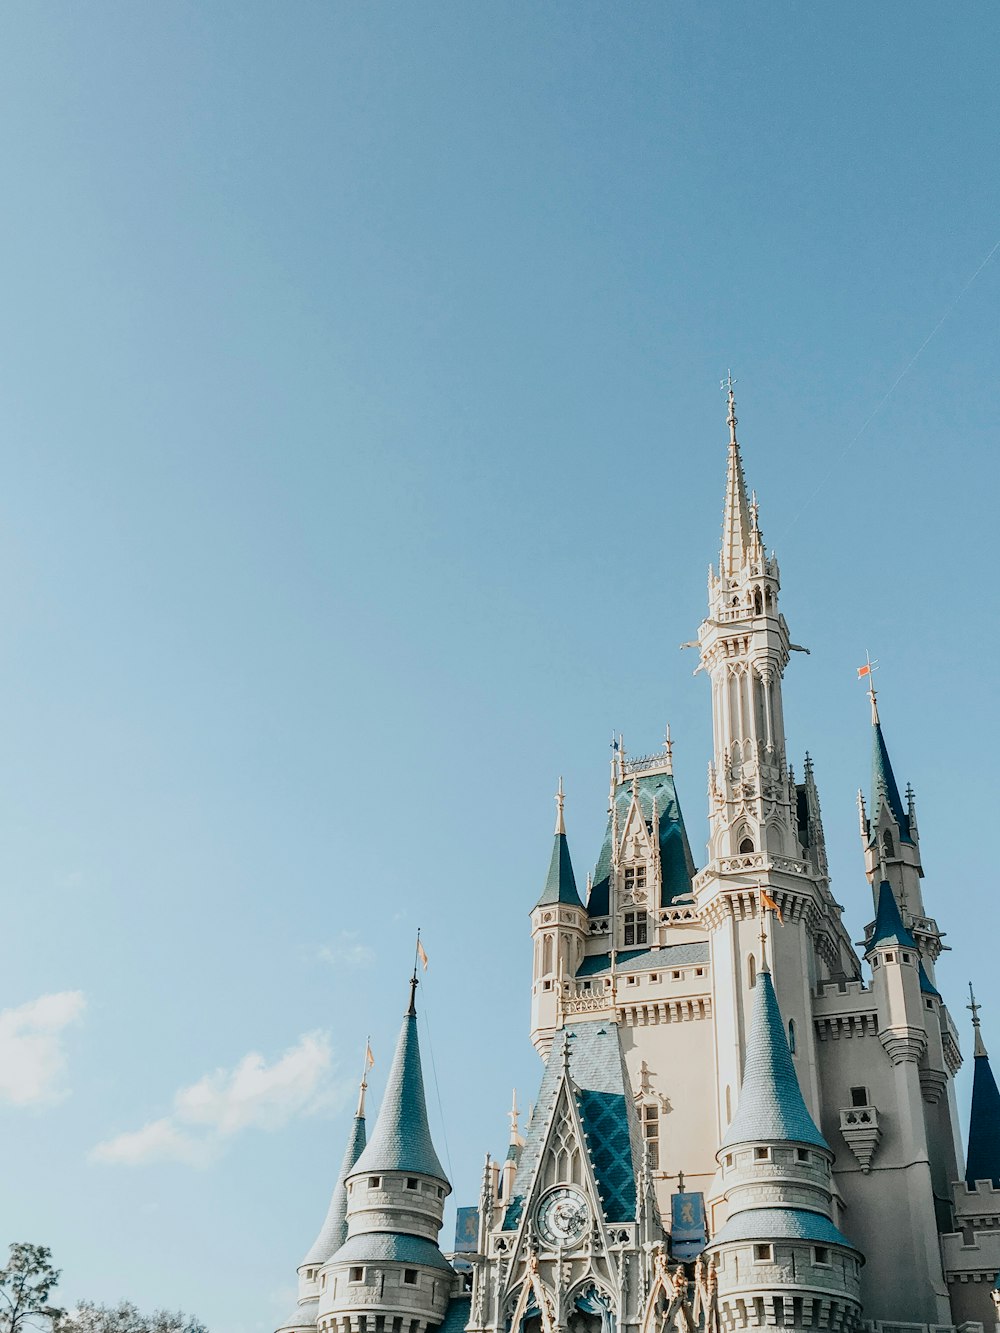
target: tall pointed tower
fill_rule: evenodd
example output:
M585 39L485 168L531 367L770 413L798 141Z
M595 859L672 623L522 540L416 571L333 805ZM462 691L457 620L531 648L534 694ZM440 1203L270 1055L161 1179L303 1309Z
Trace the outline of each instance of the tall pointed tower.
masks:
M418 978L413 974L409 999L382 1103L372 1136L346 1175L346 1237L320 1269L317 1320L320 1329L346 1328L355 1333L378 1327L421 1333L442 1323L456 1284L456 1275L438 1247L437 1238L442 1224L444 1202L451 1189L433 1144L428 1123L419 1048L415 999Z
M781 908L786 926L775 939L774 982L796 1043L798 1075L811 1113L819 1115L819 1081L811 1005L812 992L822 979L859 977L858 963L829 890L818 795L811 760L805 764L805 783L797 785L788 762L782 701L782 679L794 646L779 606L780 578L777 558L765 548L755 497L748 501L737 427L732 377L728 384L728 454L719 570L709 570L709 613L698 632L701 666L711 680L714 754L709 770L709 861L694 881L699 917L710 928L720 1127L726 1130L740 1083L754 977L760 961L756 954L758 889L763 886Z
M564 786L560 777L556 799L557 811L553 849L548 872L541 894L531 913L533 955L531 1017L531 1041L542 1056L548 1053L559 1015L561 977L574 975L583 957L588 922L586 910L579 896L569 851L564 818Z

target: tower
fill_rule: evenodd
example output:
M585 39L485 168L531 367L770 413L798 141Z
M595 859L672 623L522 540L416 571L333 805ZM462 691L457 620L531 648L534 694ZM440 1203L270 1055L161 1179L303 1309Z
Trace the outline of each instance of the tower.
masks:
M804 1104L789 1049L787 1035L762 947L762 965L755 984L752 1022L738 1107L718 1152L720 1175L717 1185L729 1217L710 1242L707 1253L717 1263L719 1312L726 1330L779 1326L798 1330L828 1328L851 1333L860 1318L860 1251L840 1231L834 1218L832 1163L835 1156Z
M541 1055L548 1051L558 1019L561 976L573 976L582 959L587 931L587 913L578 893L565 831L563 783L561 777L556 797L557 811L553 849L548 872L541 894L531 913L533 953L531 1019L531 1040Z
M428 1123L419 1048L415 1000L417 979L415 972L410 984L410 1001L401 1029L378 1118L372 1136L346 1175L346 1237L319 1270L317 1325L320 1332L361 1333L377 1328L380 1319L385 1332L425 1333L443 1322L456 1286L456 1274L438 1247L437 1239L450 1186L433 1144Z

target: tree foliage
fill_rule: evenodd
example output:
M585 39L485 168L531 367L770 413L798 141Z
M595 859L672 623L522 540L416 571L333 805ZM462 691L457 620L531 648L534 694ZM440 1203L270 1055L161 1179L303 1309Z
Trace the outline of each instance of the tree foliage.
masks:
M58 1325L63 1312L50 1303L50 1296L59 1279L60 1271L53 1268L50 1250L46 1247L23 1242L11 1244L8 1263L0 1272L0 1333L23 1333L32 1328L52 1328Z
M198 1320L179 1311L156 1310L152 1315L142 1314L134 1304L123 1301L113 1306L98 1305L92 1302L83 1302L63 1317L59 1325L59 1333L207 1333L205 1326Z

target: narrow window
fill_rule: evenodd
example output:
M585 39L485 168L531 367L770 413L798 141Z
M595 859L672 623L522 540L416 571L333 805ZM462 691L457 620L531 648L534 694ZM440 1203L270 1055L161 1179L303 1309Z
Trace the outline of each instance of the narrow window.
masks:
M650 1168L654 1170L659 1169L659 1107L654 1104L648 1104L643 1107L643 1132L648 1151Z
M624 871L624 888L626 895L633 893L635 886L635 871L634 867L626 867Z
M852 1107L865 1107L869 1105L869 1096L867 1087L860 1086L850 1088L851 1103Z
M637 890L644 890L646 886L646 869L645 865L640 865L635 868L635 886Z
M794 1055L796 1052L796 1032L794 1019L789 1019L788 1024L788 1042L790 1053Z
M733 1166L734 1158L733 1154L727 1154L725 1158L725 1166L730 1169Z
M755 957L752 953L748 958L748 962L747 966L748 972L748 982L749 988L754 988L756 981L756 964Z
M418 1269L406 1268L403 1271L403 1284L415 1287L418 1283Z
M643 945L647 943L648 934L647 915L645 911L625 912L624 923L624 942L625 946Z
M727 1124L731 1121L732 1117L731 1100L731 1087L727 1084L725 1091L725 1111Z
M762 1244L758 1243L753 1245L754 1262L769 1262L773 1260L773 1245L769 1243Z
M894 843L890 831L886 830L883 835L882 843L885 856L889 858L894 857Z

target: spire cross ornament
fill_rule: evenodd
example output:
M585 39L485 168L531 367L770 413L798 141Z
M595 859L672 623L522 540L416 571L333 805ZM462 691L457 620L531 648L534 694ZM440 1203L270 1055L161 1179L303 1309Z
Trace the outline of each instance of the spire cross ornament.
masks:
M975 998L972 982L970 980L969 985L970 1003L966 1006L972 1013L972 1021L975 1028L980 1026L979 1012L982 1007Z
M872 710L872 724L877 725L879 721L877 705L877 694L874 683L874 673L879 667L878 659L871 659L868 651L866 649L866 662L864 666L858 668L858 677L860 681L867 678L868 686L868 693Z
M510 1134L512 1143L518 1138L518 1121L520 1113L517 1103L517 1098L516 1089L513 1090L511 1110L506 1113L511 1123L511 1127Z
M665 752L665 761L669 774L673 772L672 766L673 760L673 745L669 721L665 727L665 734L663 743L663 748Z
M735 413L735 407L734 386L737 381L732 377L731 370L728 370L726 379L720 382L720 389L727 391L728 405L728 424L730 428L730 442L734 447L736 444L736 431L737 419Z
M560 776L555 800L557 805L556 834L565 834L564 811L565 798L563 784L563 778Z

